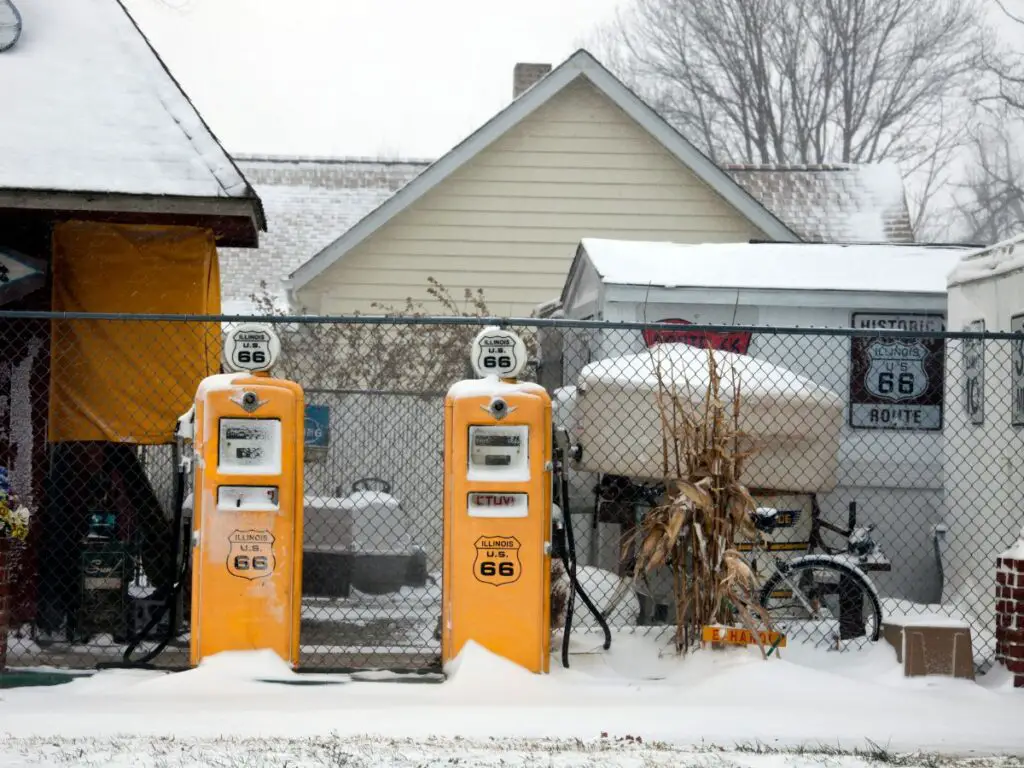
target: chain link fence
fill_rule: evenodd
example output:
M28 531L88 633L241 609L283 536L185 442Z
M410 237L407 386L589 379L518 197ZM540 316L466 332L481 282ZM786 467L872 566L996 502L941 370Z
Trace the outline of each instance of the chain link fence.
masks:
M666 380L699 408L707 386L709 345L745 435L759 446L740 476L761 507L775 509L777 524L766 552L748 552L759 573L770 574L772 559L831 552L865 570L880 598L883 618L908 615L964 620L972 631L976 665L993 658L996 555L1014 544L1024 522L1021 431L1024 426L1024 355L1012 335L619 324L562 320L524 320L501 324L524 336L532 359L523 377L540 382L553 396L556 428L567 430L580 455L569 467L569 497L581 583L615 631L672 633L674 618L671 575L664 568L635 579L631 536L661 497L666 429L655 401ZM8 667L49 666L87 668L131 656L169 667L188 665L189 579L172 595L190 535L191 477L179 474L174 429L203 377L220 371L223 333L237 318L188 319L0 313L0 459L9 505L30 511L27 540L5 538L0 569ZM270 318L283 342L276 374L299 381L307 394L301 649L303 667L425 669L439 664L444 394L453 381L470 376L468 345L485 318ZM573 630L596 633L598 622L578 609ZM142 630L168 599L176 607L143 635Z

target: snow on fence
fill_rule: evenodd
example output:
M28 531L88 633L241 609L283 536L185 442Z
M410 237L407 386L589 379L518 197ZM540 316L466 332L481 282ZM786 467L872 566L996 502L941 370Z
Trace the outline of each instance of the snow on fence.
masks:
M922 338L885 332L851 338L851 331L719 328L712 335L693 325L669 345L744 342L748 357L783 367L790 391L771 378L781 375L772 365L745 369L774 423L761 430L805 445L791 457L807 463L820 489L757 489L797 522L780 536L776 553L786 558L821 546L845 547L843 535L815 528L821 520L844 528L851 500L857 503L858 524L873 524L881 558L864 565L889 613L943 613L971 621L977 664L995 659L993 565L1024 523L1019 497L1018 410L990 408L982 430L967 411L978 374L962 338L942 333ZM0 315L0 461L34 512L29 545L14 576L8 663L87 666L119 656L146 613L152 587L173 583L176 534L171 528L175 471L170 440L176 417L188 408L209 350L220 344L219 323L113 318L91 321ZM303 664L325 666L425 667L436 663L442 519L443 385L466 375L462 345L480 328L480 320L390 319L386 322L301 319L310 330L290 350L289 369L306 389L310 423L306 478ZM623 369L622 356L645 353L643 325L523 320L512 328L539 339L541 354L528 371L554 393L558 421L586 438L582 465L572 468L572 512L585 584L616 626L639 632L665 632L672 620L664 588L631 583L625 541L649 502L637 491L658 478L631 476L628 467L597 467L596 457L613 445L620 465L651 442L652 399L619 400L611 372ZM1011 338L988 334L985 343L985 392L989 398L1016 399L1021 385L1011 382ZM859 405L902 414L904 428L854 428L850 422L851 392ZM108 579L99 583L124 585L108 591L85 589L86 554L100 548ZM832 393L825 410L801 410L800 390L805 380ZM181 366L161 362L162 380L147 376L147 361L162 333L161 354L179 357ZM186 625L157 661L181 664L188 634ZM371 348L384 362L347 367L346 355ZM81 437L104 417L102 439L46 441L55 434ZM418 363L390 368L385 357L407 348ZM80 341L92 326L109 342L85 347ZM938 408L941 429L920 429L919 411L933 421ZM138 327L146 327L150 344L130 344ZM329 333L336 322L352 327L353 333ZM91 527L107 538L86 539ZM284 335L300 323L278 325Z

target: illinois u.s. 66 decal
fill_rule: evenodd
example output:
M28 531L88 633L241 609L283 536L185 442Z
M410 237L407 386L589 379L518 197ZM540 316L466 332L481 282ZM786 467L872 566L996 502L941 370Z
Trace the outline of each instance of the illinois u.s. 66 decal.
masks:
M520 543L515 537L503 536L482 536L475 541L476 555L473 565L474 575L477 580L497 587L513 583L521 577L522 565L520 559Z
M516 378L526 365L527 351L523 340L516 334L511 331L495 327L487 327L477 334L472 343L471 352L471 362L478 377L495 376L506 378Z
M224 344L225 364L231 371L245 372L270 371L280 354L281 344L278 336L271 324L261 323L245 323L231 327L227 333Z
M858 336L851 339L850 423L855 428L882 429L941 430L943 421L942 412L944 361L944 340L940 337L926 337L890 336L880 334L876 336ZM853 316L854 327L861 329L879 329L918 332L942 332L945 328L944 316L923 314L889 315L878 313L858 313Z
M268 530L236 530L229 535L228 540L230 545L227 561L227 569L230 574L239 578L252 580L267 577L275 570L276 562L273 550L274 536Z

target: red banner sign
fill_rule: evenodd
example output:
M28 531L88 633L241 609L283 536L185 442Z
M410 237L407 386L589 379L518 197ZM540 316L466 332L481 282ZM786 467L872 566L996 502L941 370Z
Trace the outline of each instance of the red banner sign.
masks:
M750 332L723 332L688 330L682 330L643 329L643 338L648 347L658 343L682 343L703 349L710 347L715 350L732 352L740 354L747 354L752 335ZM689 321L677 318L658 320L657 323L671 323L685 326L693 324Z

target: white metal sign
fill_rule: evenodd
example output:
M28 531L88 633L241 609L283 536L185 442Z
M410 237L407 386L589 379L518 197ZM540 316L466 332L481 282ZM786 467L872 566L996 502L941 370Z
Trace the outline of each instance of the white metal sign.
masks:
M271 325L263 323L244 323L231 328L226 336L224 352L226 366L233 371L238 372L248 371L253 372L270 370L276 362L279 356L281 347L279 338Z
M962 363L964 374L964 381L963 400L966 414L972 424L979 425L984 423L984 403L985 348L983 340L973 339L965 339L963 343L963 358ZM964 332L980 333L985 331L985 321L981 319L965 324Z
M479 377L496 376L503 378L516 378L523 370L527 361L527 352L525 344L519 336L511 331L495 327L486 327L473 339L471 350L471 360L474 370Z
M1015 338L1011 343L1011 425L1016 426L1024 426L1024 313L1013 315L1010 322L1010 329L1013 334L1021 334L1019 339Z
M879 336L858 336L851 339L850 424L854 428L892 430L941 430L943 422L944 340L940 337L923 338ZM945 330L945 320L942 314L925 314L855 313L852 319L854 328L919 332L940 332Z

